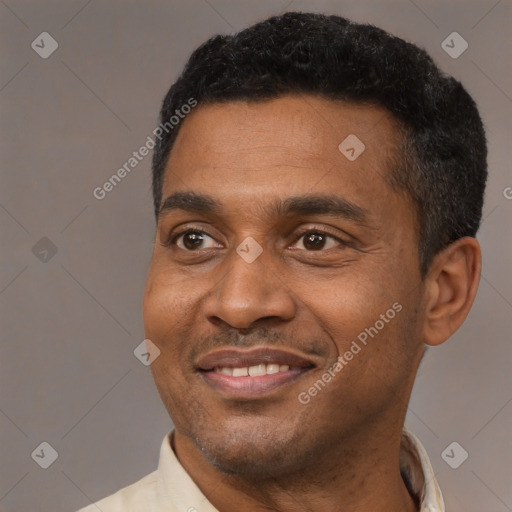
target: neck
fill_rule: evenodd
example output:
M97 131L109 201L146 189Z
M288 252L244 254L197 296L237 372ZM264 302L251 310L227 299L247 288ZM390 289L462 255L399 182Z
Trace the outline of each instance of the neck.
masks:
M348 438L340 439L336 446L330 446L307 465L277 478L259 477L240 475L227 475L219 471L205 459L198 448L190 439L175 432L173 449L181 463L209 501L220 512L237 512L241 510L260 512L272 510L278 512L296 512L334 510L342 512L373 512L377 510L384 512L415 512L417 508L400 474L399 459L401 432L401 423L391 430L389 424L384 428L376 426L370 427L372 431L358 432Z

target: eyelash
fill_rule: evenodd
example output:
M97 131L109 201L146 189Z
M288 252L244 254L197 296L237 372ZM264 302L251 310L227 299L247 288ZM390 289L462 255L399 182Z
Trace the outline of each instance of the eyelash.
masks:
M344 246L350 245L349 242L330 232L324 228L319 228L313 227L311 228L306 228L298 232L293 241L294 244L304 236L310 234L318 234L332 238ZM169 238L162 244L166 247L176 244L176 240L180 237L187 234L204 234L215 240L216 238L203 229L189 227L189 228L169 236ZM198 252L196 251L187 251L190 252Z

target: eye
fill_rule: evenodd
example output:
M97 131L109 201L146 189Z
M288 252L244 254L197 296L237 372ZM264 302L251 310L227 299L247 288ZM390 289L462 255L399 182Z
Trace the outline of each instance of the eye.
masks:
M336 247L340 245L346 245L342 240L331 234L318 230L308 230L299 234L295 244L301 243L302 247L295 247L299 249L304 249L308 251L319 251Z
M203 231L195 230L188 230L176 235L170 240L169 245L175 244L176 245L183 250L192 251L199 249L207 249L219 246L215 239Z

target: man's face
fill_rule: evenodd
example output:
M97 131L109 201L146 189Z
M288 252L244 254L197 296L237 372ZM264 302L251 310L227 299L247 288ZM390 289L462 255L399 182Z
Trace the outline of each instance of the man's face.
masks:
M162 352L151 366L156 385L180 436L190 438L208 460L224 471L260 474L278 474L305 466L346 441L380 429L400 426L422 351L421 330L422 294L414 210L405 196L394 192L385 180L398 138L391 116L380 108L348 104L308 96L288 97L257 103L236 102L199 106L184 120L168 161L163 190L163 209L159 218L153 257L148 274L144 302L145 334ZM366 146L355 160L359 146L337 147L352 133Z

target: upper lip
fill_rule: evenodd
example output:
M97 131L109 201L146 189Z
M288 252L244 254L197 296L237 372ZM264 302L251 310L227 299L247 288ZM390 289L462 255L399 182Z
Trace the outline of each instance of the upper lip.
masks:
M314 362L306 356L295 353L291 351L271 348L262 347L248 350L243 350L230 348L220 349L210 352L198 358L196 366L201 370L207 371L212 370L217 367L227 367L240 368L253 366L261 364L269 364L273 363L295 367L303 368L316 366Z

